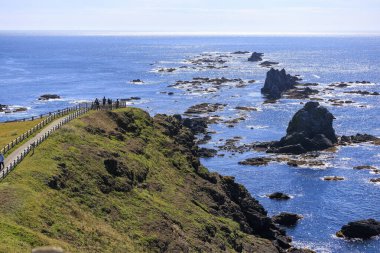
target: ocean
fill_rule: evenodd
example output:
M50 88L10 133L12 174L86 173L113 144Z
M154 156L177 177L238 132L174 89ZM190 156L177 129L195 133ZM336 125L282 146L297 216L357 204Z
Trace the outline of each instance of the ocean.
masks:
M260 92L268 69L255 62L247 62L248 54L231 54L236 51L263 52L265 60L279 62L274 67L280 69L285 68L288 73L300 76L305 83L318 83L320 103L331 111L335 117L334 127L338 135L350 135L364 133L380 136L380 96L364 95L344 92L359 91L380 92L380 37L352 36L149 36L64 36L20 35L1 33L0 38L0 102L13 108L26 107L28 111L15 113L0 113L0 122L34 116L105 96L113 99L135 97L141 98L130 101L131 106L142 108L150 113L183 114L190 106L202 103L221 103L226 105L223 109L206 115L218 115L223 122L244 117L233 124L220 122L209 126L212 138L204 147L217 148L233 137L241 144L262 141L278 140L285 135L286 127L293 114L303 106L304 100L283 98L276 103L266 103ZM354 170L353 166L368 165L380 168L380 147L367 144L339 147L335 152L322 152L320 159L325 165L292 167L284 163L273 163L258 167L238 165L245 158L268 156L264 153L253 151L242 152L218 151L222 155L201 160L209 170L236 177L272 215L285 211L297 213L305 216L297 225L287 230L295 245L309 247L319 252L379 252L380 240L356 241L346 241L335 237L335 233L349 221L372 218L380 220L380 185L368 182L377 176L366 170ZM244 85L228 82L218 87L196 87L192 85L172 86L179 80L188 81L198 77L240 79ZM279 202L268 199L266 194L281 190L291 195L292 200ZM195 60L202 58L222 59L217 68L206 67L210 64L196 64ZM42 94L58 94L62 99L46 101L37 100ZM343 176L345 181L331 182L320 180L325 176ZM236 110L236 106L248 106L258 109L254 111ZM351 82L348 87L332 87L335 82ZM336 99L350 102L337 105ZM132 83L138 78L144 83ZM173 72L166 71L170 68L175 68Z

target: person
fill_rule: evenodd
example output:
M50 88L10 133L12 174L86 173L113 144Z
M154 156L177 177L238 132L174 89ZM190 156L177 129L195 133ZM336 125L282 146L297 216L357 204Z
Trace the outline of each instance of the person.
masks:
M103 107L105 107L106 103L106 97L104 95L103 99L102 103L103 101Z
M116 109L118 109L120 105L120 102L118 98L116 101Z
M108 105L109 109L113 110L112 109L112 101L109 97L108 101Z
M1 152L0 155L0 170L4 169L4 161L5 159L3 154Z
M31 156L32 155L34 155L35 147L36 146L35 142L31 143L30 145L32 152Z
M98 110L100 109L100 104L98 98L96 98L95 101L95 109Z

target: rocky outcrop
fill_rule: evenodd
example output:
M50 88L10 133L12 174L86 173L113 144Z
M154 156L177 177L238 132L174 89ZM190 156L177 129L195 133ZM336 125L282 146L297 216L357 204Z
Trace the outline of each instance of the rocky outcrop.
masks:
M253 62L261 61L263 60L262 58L264 54L262 53L253 52L252 54L248 59L248 61Z
M189 162L196 168L198 175L208 181L211 185L203 182L195 194L197 201L210 203L209 212L217 214L221 216L230 218L239 223L242 231L246 233L256 235L271 240L276 247L281 251L290 247L290 240L281 229L278 228L267 215L267 213L261 204L251 196L245 187L235 182L234 177L229 177L221 176L215 173L209 173L201 166L198 158L199 150L195 143L194 132L183 124L183 119L178 115L174 116L160 115L156 115L154 118L155 123L159 125L163 132L176 140L177 143L181 145L182 152L187 154Z
M345 180L345 178L340 176L327 176L323 177L323 180L326 181L341 181Z
M157 70L159 71L157 72L162 72L171 73L177 70L176 68L161 68Z
M292 248L288 250L287 253L316 253L315 251L305 248L297 249L299 248Z
M203 117L195 118L183 118L179 115L175 115L175 117L181 121L184 126L188 128L195 134L206 133L206 132L208 125L207 126L208 119Z
M301 88L291 89L285 92L286 98L295 99L305 99L310 98L311 95L315 95L319 93L319 91L314 89L309 88L311 87L307 87L305 88Z
M363 165L359 166L355 166L354 169L359 170L376 170L377 168L373 166L367 165Z
M297 214L285 212L281 213L272 217L273 222L280 225L287 226L293 226L297 224L298 220L302 219L304 217L302 216Z
M380 93L378 92L372 92L366 91L359 90L355 91L348 91L343 93L350 94L358 94L363 96L368 95L376 96L380 95Z
M230 53L232 54L247 54L251 52L248 51L236 51L234 52Z
M58 95L54 94L43 94L45 95L41 95L38 99L39 100L48 100L58 99L62 98Z
M380 139L377 137L372 135L364 134L355 134L357 135L347 136L344 135L339 138L339 145L347 145L360 143L369 142L379 146L380 143Z
M214 103L216 104L206 103L202 103L189 107L185 112L185 114L201 114L215 112L219 110L222 110L226 105L227 104Z
M231 217L241 225L243 231L264 237L273 241L273 242L280 250L289 248L290 246L291 239L285 235L285 232L279 229L267 215L267 213L260 203L251 196L245 187L235 182L234 177L222 177L222 187L227 196L238 206L231 205L230 207L223 205L219 208L222 213L228 217Z
M284 193L280 192L275 192L266 196L268 196L268 198L278 200L286 200L290 199L290 196Z
M308 151L323 150L331 147L338 142L337 137L333 128L333 122L334 116L324 107L320 106L318 102L307 102L305 106L294 115L288 126L286 136L282 138L279 142L274 143L269 152L280 153L302 154L308 152Z
M217 150L213 149L203 148L199 148L198 152L198 156L201 157L205 158L209 158L213 157L217 155Z
M263 157L259 157L257 158L250 158L239 162L240 165L246 165L257 166L266 165L273 160L270 158Z
M136 84L140 84L145 83L140 79L135 79L130 82Z
M370 219L366 220L361 220L353 222L349 222L348 224L343 226L340 231L335 234L339 237L343 237L349 239L369 239L372 237L380 235L380 222L373 219Z
M267 68L274 66L272 65L277 65L280 63L276 62L269 61L265 61L261 63L260 62L260 66L265 67L269 67Z
M286 91L294 88L294 87L297 83L298 78L294 76L288 75L284 69L280 70L282 71L271 68L267 73L267 74L264 86L261 90L262 93L269 99L277 99L281 98L282 94Z
M23 112L29 110L25 107L12 107L5 105L0 104L0 112L10 113Z

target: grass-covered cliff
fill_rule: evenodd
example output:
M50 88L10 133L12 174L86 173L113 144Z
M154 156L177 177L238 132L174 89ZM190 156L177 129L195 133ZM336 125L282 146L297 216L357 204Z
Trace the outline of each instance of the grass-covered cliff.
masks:
M129 108L111 112L99 111L90 113L70 123L55 133L36 150L35 154L26 158L4 181L0 182L0 252L28 252L31 248L44 245L60 246L69 252L276 252L283 247L287 247L286 239L273 224L260 204L251 197L244 187L235 183L233 178L211 173L201 166L195 154L194 136L190 129L183 126L179 118L160 115L152 118L142 110Z

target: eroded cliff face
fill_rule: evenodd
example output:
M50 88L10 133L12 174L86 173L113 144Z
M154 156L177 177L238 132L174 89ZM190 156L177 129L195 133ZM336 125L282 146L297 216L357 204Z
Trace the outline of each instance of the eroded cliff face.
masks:
M34 247L45 245L59 246L70 252L225 252L280 252L289 247L289 240L279 228L268 218L265 210L248 192L242 185L237 184L233 178L209 172L201 165L197 156L197 147L194 143L194 131L201 131L204 124L175 116L158 115L153 118L141 110L130 108L111 112L100 111L93 112L68 124L41 145L32 157L28 157L0 186L0 196L7 196L12 192L12 198L5 198L0 208L2 236L0 240L0 250L10 250L27 251Z
M285 233L277 227L267 215L267 213L260 203L252 197L243 185L236 183L233 177L223 176L216 173L209 173L199 162L197 155L197 151L198 147L194 144L194 135L192 129L185 127L181 122L185 121L179 117L174 117L163 115L157 115L153 120L164 129L163 132L175 139L175 141L185 147L184 153L194 168L197 175L201 177L200 184L195 187L193 195L197 201L207 203L210 213L216 215L229 218L239 223L241 229L244 233L253 234L271 240L274 245L280 250L289 248L290 238L286 237ZM189 119L184 120L189 121Z

